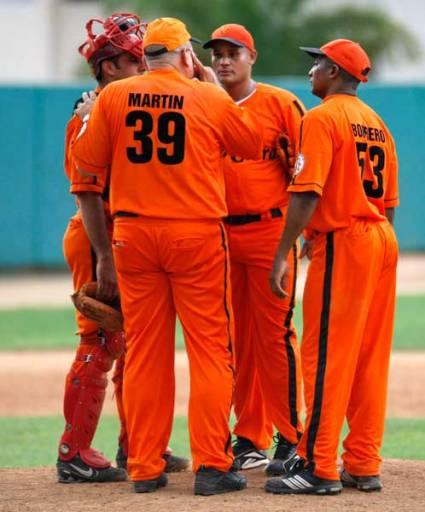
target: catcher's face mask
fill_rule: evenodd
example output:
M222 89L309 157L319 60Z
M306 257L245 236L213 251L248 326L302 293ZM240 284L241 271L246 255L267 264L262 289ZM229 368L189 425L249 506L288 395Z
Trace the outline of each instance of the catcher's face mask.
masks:
M102 61L116 56L124 52L128 52L140 60L143 56L142 44L143 38L146 28L146 23L141 20L137 15L129 13L114 13L105 20L95 18L88 21L86 25L87 35L86 41L79 46L79 51L93 67L97 76L99 70L99 66ZM100 31L95 33L95 25L99 25Z

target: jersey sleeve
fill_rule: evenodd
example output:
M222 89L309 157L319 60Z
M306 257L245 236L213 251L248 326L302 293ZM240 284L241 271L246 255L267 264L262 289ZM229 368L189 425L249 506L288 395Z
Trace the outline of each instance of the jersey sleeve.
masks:
M71 179L71 175L73 168L73 160L71 152L71 148L77 136L81 129L83 124L79 117L74 114L66 126L65 139L64 164L64 168L65 172L69 179Z
M92 111L83 125L71 148L71 154L74 161L76 171L72 176L71 193L85 192L95 192L102 193L104 188L109 167L111 163L111 148L110 139L108 133L108 119L106 113L107 96L104 92L99 95L94 104Z
M302 120L306 112L306 110L303 104L298 98L294 97L288 101L284 110L284 123L290 139L293 142L296 152L299 148L300 132Z
M219 135L220 141L227 153L249 159L261 159L263 131L256 121L254 114L235 103L232 99L225 91L215 87L215 96L216 94L215 108L213 113L215 125L219 127Z
M384 204L385 208L390 208L397 207L399 204L398 174L398 164L396 151L394 142L391 136L392 135L388 135L390 142L390 150L388 170L388 179L384 197Z
M305 116L302 122L300 138L300 148L295 165L294 176L292 181L288 188L288 192L314 192L321 196L322 195L324 186L328 177L332 161L333 151L332 131L329 122L321 116L312 111Z

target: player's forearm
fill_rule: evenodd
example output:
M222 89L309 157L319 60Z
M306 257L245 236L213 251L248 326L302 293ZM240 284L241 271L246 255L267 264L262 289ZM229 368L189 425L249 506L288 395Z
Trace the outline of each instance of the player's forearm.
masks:
M253 113L235 105L232 111L229 112L224 123L223 140L225 150L230 154L234 154L243 158L256 160L260 159L263 145L263 131L261 125L259 125Z
M385 210L385 214L388 220L391 224L392 225L394 224L395 212L395 208L386 208Z
M313 214L319 199L318 195L312 192L306 193L290 193L290 196L286 219L285 227L275 256L286 260L286 259L291 248L309 222Z
M108 259L112 260L112 252L110 240L108 234L102 198L100 194L88 192L78 194L83 221L85 229L91 244L96 254L98 260L103 259Z

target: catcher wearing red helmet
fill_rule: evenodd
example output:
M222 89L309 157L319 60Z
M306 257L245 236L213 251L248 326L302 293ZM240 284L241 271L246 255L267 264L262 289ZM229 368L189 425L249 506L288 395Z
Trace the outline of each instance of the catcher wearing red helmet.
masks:
M64 401L65 428L60 440L57 465L58 481L62 483L122 481L126 479L127 437L122 401L122 384L124 363L125 337L123 331L113 332L100 329L98 324L77 312L76 318L80 340L75 359L66 378ZM97 94L109 83L141 73L144 69L143 60L142 41L146 25L137 15L130 13L114 13L105 20L94 18L86 23L87 39L79 48L79 52L89 64L98 84L96 90L83 94L74 107L74 114L66 127L65 156L65 172L70 180L85 182L92 180L77 173L69 150L82 127L84 117L88 115ZM80 290L85 283L96 280L96 263L95 256L85 231L79 209L67 226L63 241L64 255L72 274L74 291ZM107 373L112 367L116 359L113 379L115 390L115 395L121 426L116 468L99 452L90 446L94 436L104 401L107 382ZM186 469L189 461L172 455L168 450L165 456L168 471L178 471ZM112 237L112 221L109 210L108 184L106 184L103 196L104 213Z

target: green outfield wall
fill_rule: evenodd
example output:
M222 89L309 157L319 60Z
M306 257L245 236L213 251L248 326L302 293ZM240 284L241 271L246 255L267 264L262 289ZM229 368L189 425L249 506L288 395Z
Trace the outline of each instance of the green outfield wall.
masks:
M62 237L68 220L75 208L63 170L63 152L64 130L76 100L83 90L90 88L90 83L63 87L49 86L0 86L0 139L1 143L0 202L1 221L0 226L0 269L5 270L12 267L47 267L63 265L62 248ZM360 96L382 116L395 137L399 156L400 174L401 206L397 213L396 227L402 251L425 251L425 85L381 85L373 83L362 87ZM308 108L318 103L311 94L308 81L273 78L262 80L288 89L298 95Z

